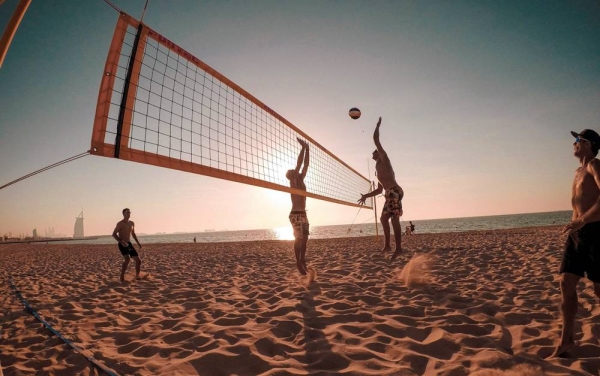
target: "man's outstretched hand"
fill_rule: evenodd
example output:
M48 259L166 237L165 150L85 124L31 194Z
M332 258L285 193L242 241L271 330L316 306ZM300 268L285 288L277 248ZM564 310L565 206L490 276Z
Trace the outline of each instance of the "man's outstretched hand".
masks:
M366 199L369 197L365 194L361 194L361 198L357 201L359 204L364 205L366 201Z
M298 142L305 148L308 148L308 144L307 142L303 140L298 137L297 138Z
M382 119L382 117L379 117L379 119L377 123L376 127L380 127Z

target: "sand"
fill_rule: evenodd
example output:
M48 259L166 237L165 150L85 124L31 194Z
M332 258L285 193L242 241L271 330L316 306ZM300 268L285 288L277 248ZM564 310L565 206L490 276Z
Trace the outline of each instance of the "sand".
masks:
M600 375L600 307L590 282L584 279L578 287L580 307L574 334L581 343L567 358L548 359L560 337L560 324L558 271L564 238L558 226L445 234L418 234L404 238L406 250L394 263L378 254L382 240L369 237L309 241L308 265L315 270L312 278L298 275L290 241L272 241L208 244L146 244L142 251L144 279L135 280L132 262L124 284L119 281L121 258L116 245L73 245L49 244L0 245L1 313L0 362L3 375L103 375L86 357L93 357L119 375L473 375ZM10 276L27 301L54 328L85 351L82 355L60 340L25 310L8 282Z

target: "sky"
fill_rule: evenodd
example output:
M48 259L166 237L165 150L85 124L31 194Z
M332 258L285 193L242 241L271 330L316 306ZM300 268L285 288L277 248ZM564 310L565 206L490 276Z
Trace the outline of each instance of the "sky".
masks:
M199 58L262 101L363 175L374 181L373 132L378 117L382 116L381 141L390 158L398 181L405 192L403 221L569 210L571 186L579 162L573 155L571 130L600 129L600 3L596 1L311 1L237 1L149 0L144 23ZM72 237L75 218L83 209L86 236L110 234L126 206L131 209L138 233L258 229L289 226L290 197L287 193L142 164L90 155L50 170L0 190L0 234L31 234L35 227L39 235L52 226L55 233ZM118 13L103 1L33 0L17 31L0 72L0 185L88 150L102 72ZM374 222L374 211L309 199L306 205L311 226ZM111 0L118 7L139 20L146 0ZM7 0L0 5L0 26L3 30L19 1ZM352 106L362 110L361 118L353 121L347 113Z

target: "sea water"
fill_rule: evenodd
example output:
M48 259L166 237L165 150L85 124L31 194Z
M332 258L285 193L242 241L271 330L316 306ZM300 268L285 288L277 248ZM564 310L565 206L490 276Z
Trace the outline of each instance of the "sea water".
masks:
M489 230L554 225L564 225L571 219L572 211L558 211L552 212L459 218L436 219L412 221L415 226L415 234L432 233L460 232L476 230ZM167 234L143 235L137 235L142 244L155 243L188 243L193 242L195 237L198 243L251 241L264 240L290 240L289 231L284 237L279 229L259 229L255 230L231 231L200 232ZM369 223L323 226L315 226L310 228L310 239L316 239L367 236L374 236L376 232L375 222ZM111 244L116 242L111 236L100 236L96 239L67 241L63 243L74 244ZM409 223L401 219L401 227L403 231ZM381 224L377 231L382 234Z

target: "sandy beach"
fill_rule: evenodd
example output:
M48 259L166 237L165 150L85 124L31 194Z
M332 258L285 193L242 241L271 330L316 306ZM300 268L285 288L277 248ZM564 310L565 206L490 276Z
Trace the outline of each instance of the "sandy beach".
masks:
M405 238L405 251L395 262L379 255L381 237L309 240L307 259L315 274L308 277L297 274L291 241L187 244L147 244L141 249L143 279L134 281L134 268L131 262L126 283L118 281L122 258L115 245L13 244L0 246L1 309L0 362L3 375L105 375L85 357L92 357L119 375L472 375L600 375L600 305L593 292L592 283L584 279L579 285L579 309L575 330L580 346L572 351L569 358L548 359L559 339L560 324L558 271L564 238L558 226L444 234L418 234ZM81 354L71 348L26 311L9 282L9 278L40 316L85 352Z

